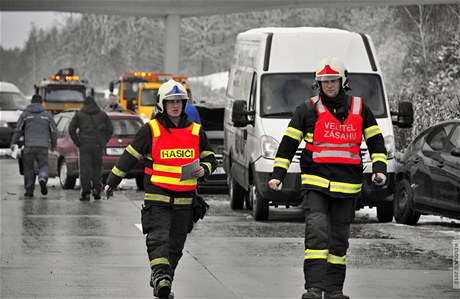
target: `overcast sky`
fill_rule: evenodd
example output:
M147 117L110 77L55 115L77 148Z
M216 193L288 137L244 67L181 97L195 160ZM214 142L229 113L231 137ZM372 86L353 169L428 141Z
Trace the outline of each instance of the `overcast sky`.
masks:
M33 22L37 28L48 28L52 26L53 22L61 22L63 18L67 15L66 13L46 12L0 12L0 44L6 49L10 49L16 47L22 48L26 42Z

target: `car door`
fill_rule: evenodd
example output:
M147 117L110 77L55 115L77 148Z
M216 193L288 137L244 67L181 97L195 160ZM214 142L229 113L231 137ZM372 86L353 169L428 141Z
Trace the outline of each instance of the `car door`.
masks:
M427 135L425 143L422 147L421 156L424 166L424 171L426 175L423 180L419 182L423 188L419 188L425 192L421 196L427 204L434 207L444 209L448 208L451 204L445 199L445 191L444 189L448 183L446 179L445 162L445 155L444 155L447 144L448 138L452 129L455 125L450 123L438 125Z
M435 203L441 205L439 206L451 211L460 212L460 158L458 155L458 151L460 148L460 125L457 124L448 137L443 151L439 154L439 159L436 159L438 171L441 177L439 181L435 182L439 190L438 194L440 198L435 198ZM457 151L457 156L454 152L455 148Z

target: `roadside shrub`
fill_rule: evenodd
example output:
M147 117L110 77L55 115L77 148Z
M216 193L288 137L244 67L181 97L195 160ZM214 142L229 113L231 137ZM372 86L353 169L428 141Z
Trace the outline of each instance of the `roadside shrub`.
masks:
M395 127L395 136L396 150L403 152L411 141L422 131L435 124L442 121L460 118L460 96L456 95L440 94L423 96L425 95L412 94L414 95L402 94L404 95L389 96L390 108L393 111L397 111L398 103L402 101L408 101L412 103L414 107L414 123L412 128L408 129L402 129Z

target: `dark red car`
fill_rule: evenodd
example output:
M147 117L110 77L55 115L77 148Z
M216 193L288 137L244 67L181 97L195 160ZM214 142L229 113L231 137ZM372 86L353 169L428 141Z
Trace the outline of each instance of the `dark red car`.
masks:
M63 189L71 189L75 187L76 180L79 176L79 153L78 149L71 139L68 131L68 127L75 112L63 112L53 116L57 126L57 148L54 152L49 151L49 177L59 177L60 184ZM103 158L103 176L102 181L104 182L124 150L132 141L136 133L144 124L142 120L138 115L121 113L114 113L110 112L108 115L111 119L114 130L113 134L106 147ZM136 166L129 171L125 178L135 178L137 187L142 190L144 188L143 183L143 178L144 168L142 158ZM22 166L22 160L20 159L20 166Z

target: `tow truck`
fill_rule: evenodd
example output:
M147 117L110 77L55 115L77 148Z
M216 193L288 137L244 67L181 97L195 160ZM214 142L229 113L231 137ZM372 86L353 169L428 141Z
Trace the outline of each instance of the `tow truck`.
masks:
M87 81L79 79L81 78L75 75L73 68L64 68L66 69L61 69L53 76L43 79L38 85L34 85L35 93L40 95L43 100L43 104L45 109L55 114L65 110L77 110L82 108L85 97L88 93ZM94 95L94 89L91 88L89 94Z
M118 81L114 81L110 82L109 89L111 93L117 88L120 101L120 105L126 110L130 110L138 114L145 120L151 119L155 112L156 107L158 103L157 98L158 90L161 85L171 79L182 83L187 90L191 103L194 103L189 85L186 82L187 76L173 76L172 74L168 74L144 72L124 72Z

